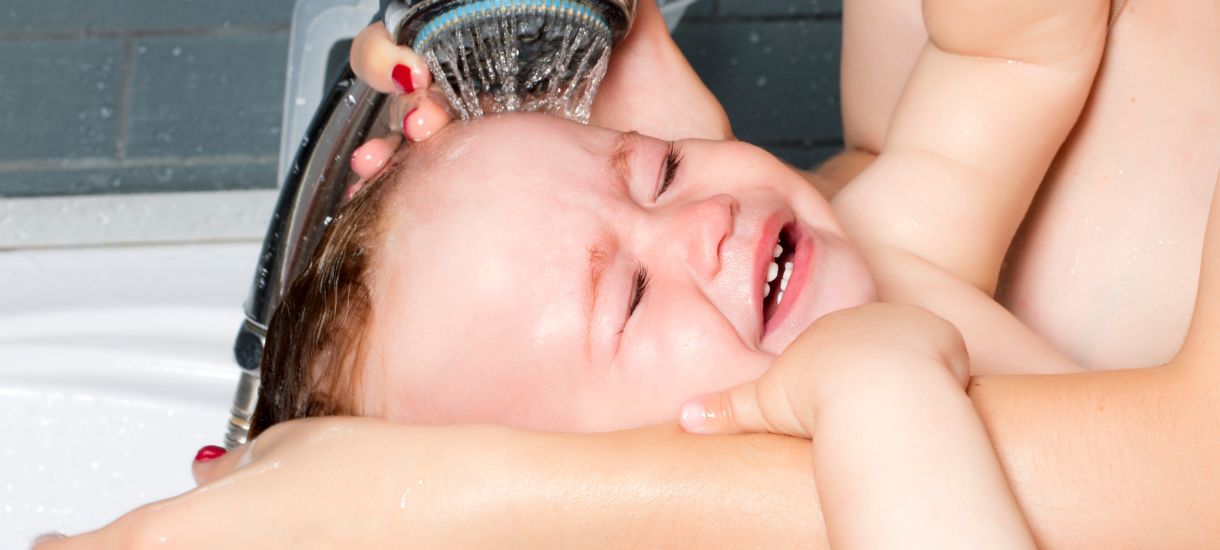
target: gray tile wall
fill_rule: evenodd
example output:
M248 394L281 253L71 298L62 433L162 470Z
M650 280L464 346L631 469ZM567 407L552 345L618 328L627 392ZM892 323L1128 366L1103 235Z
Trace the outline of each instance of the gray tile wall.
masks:
M274 188L288 32L293 0L5 0L0 6L0 197ZM791 162L808 166L831 154L841 141L838 101L838 60L841 0L699 0L674 35L700 74L726 106L738 137L764 146Z

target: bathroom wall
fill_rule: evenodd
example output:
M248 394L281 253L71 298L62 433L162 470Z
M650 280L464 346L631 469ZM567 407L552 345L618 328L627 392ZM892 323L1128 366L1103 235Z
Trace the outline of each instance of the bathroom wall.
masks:
M6 0L0 8L0 198L263 189L274 188L289 23L294 0ZM675 37L714 92L725 102L739 137L765 146L794 163L809 165L832 153L840 142L837 65L840 36L841 0L701 0L691 8Z
M739 138L762 146L795 165L807 167L823 160L841 148L842 132L839 108L839 54L841 39L842 0L700 0L689 10L675 33L675 39L700 75L726 107L736 134Z

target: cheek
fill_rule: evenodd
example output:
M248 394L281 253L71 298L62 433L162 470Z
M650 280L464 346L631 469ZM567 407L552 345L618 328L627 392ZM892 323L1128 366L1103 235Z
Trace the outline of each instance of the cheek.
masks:
M756 378L762 374L773 359L770 355L750 349L741 341L733 327L709 303L686 301L684 305L677 300L671 300L666 310L658 312L650 320L652 324L641 331L642 336L633 344L628 363L640 378L646 379L662 393L674 393L684 398L697 394L716 390Z

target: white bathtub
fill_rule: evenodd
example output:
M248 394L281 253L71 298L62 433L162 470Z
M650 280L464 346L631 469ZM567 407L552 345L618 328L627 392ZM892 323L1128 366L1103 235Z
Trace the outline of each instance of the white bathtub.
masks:
M0 427L0 549L27 548L31 538L48 530L76 534L105 524L137 506L192 489L190 463L199 446L221 442L238 371L231 358L232 339L242 318L241 303L252 273L257 246L240 244L12 252L0 252Z

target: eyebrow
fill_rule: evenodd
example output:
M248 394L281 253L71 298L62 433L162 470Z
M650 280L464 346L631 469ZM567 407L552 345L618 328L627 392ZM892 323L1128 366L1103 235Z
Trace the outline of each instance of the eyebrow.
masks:
M628 183L630 172L630 165L629 160L633 153L640 134L634 130L619 135L614 140L608 162L610 172L614 177L616 185L626 194L629 188Z
M587 329L586 352L592 360L593 322L593 314L600 285L610 264L613 251L617 248L617 242L611 235L603 233L597 237L588 249L588 281L585 312Z

